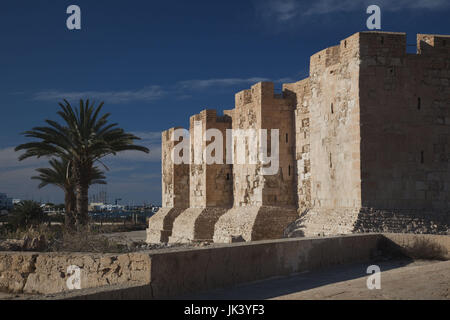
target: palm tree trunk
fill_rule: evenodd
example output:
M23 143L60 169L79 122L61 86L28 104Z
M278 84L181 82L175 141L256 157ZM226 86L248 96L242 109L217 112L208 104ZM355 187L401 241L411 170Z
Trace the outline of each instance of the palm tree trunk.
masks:
M84 226L86 226L88 223L88 183L77 183L76 186L76 210L77 214L76 221L77 225Z
M88 212L88 198L89 180L91 173L92 164L88 163L89 164L79 165L75 164L73 167L74 173L75 186L76 198L76 214L77 212L76 221L77 225L82 226L87 226L89 221Z
M65 219L65 226L70 229L73 229L76 223L75 212L74 213L76 206L76 197L73 188L67 188L65 191L65 212L66 210Z

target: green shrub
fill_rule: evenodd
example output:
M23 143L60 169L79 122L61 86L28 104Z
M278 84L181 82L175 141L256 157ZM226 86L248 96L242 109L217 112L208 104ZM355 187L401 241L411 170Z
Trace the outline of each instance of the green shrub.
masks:
M16 205L15 205L14 209L9 217L8 222L14 230L27 228L31 226L37 226L47 221L47 216L44 212L39 203L29 200L25 200Z
M447 249L441 245L428 239L424 238L417 238L412 245L410 245L405 248L406 254L410 257L414 259L437 260L447 260Z

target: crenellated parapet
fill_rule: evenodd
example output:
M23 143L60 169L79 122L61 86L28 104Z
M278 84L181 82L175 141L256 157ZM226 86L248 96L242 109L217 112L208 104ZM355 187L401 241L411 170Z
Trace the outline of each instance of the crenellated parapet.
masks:
M232 165L227 163L226 154L226 130L232 128L232 119L229 115L217 116L216 110L204 110L196 115L190 117L190 148L191 152L190 175L190 195L191 207L231 207L233 202Z
M189 165L184 163L178 164L174 163L174 149L178 144L182 142L183 137L175 141L174 136L175 131L182 128L172 128L162 132L162 191L163 207L177 207L184 208L189 207ZM188 136L183 138L188 139Z
M420 54L436 56L442 56L447 57L450 53L450 35L443 35L421 34L417 34L417 53Z
M188 164L174 164L168 155L181 141L172 141L173 128L162 133L163 208L150 220L148 242L206 241L223 242L260 240L283 237L284 230L296 230L296 235L315 235L360 232L385 232L448 233L450 222L450 94L450 35L417 34L417 53L407 53L406 33L369 31L356 33L311 56L309 77L293 83L283 84L281 92L276 92L272 82L260 82L235 94L235 107L218 116L215 110L204 110L190 118ZM223 151L219 163L205 162L206 157L216 157L213 145ZM263 164L260 158L264 146L269 163ZM217 144L218 138L205 135L208 131L221 135L221 144ZM275 163L275 170L267 171Z

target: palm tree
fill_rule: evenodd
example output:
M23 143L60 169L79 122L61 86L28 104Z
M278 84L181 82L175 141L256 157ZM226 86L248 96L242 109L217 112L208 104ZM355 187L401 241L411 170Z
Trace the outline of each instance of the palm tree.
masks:
M9 222L15 229L20 228L26 228L30 226L35 226L45 222L47 216L39 203L29 200L24 200L14 206L11 217L10 216Z
M63 121L63 125L55 121L45 120L49 126L41 127L36 127L24 133L25 137L36 138L38 141L23 144L16 147L15 151L26 150L18 159L22 160L31 157L41 157L45 156L56 157L66 160L70 165L75 185L76 201L77 224L86 225L88 221L88 189L94 163L98 162L102 164L101 159L108 155L116 155L119 151L134 150L149 153L149 149L142 146L135 145L134 141L140 138L119 128L117 123L108 124L109 113L99 115L103 106L103 102L97 107L87 101L80 100L80 108L74 110L68 101L64 99L64 103L59 103L61 110L57 112Z
M40 173L39 176L33 176L32 179L40 180L41 182L38 187L42 188L50 184L54 185L62 189L65 195L65 225L70 228L74 226L76 222L74 211L76 207L75 185L69 162L65 159L52 159L49 161L50 167L48 168L40 168L35 170ZM106 184L105 177L103 173L95 166L92 170L92 175L90 179L90 185L95 184Z

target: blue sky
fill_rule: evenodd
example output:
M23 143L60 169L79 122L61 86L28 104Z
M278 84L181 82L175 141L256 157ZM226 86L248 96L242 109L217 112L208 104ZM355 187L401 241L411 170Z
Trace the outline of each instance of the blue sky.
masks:
M106 161L111 169L107 174L109 199L122 198L122 203L160 203L161 194L160 131L175 126L187 126L189 116L207 108L222 110L233 108L234 94L261 80L274 81L279 89L282 82L293 82L308 76L309 57L317 51L336 44L342 39L356 32L366 30L367 6L375 3L382 8L382 31L408 32L408 44L415 44L416 33L450 34L450 0L410 0L390 1L326 0L306 1L284 0L226 1L165 1L41 0L37 1L3 0L0 9L0 190L15 198L62 202L64 194L51 186L38 191L36 181L30 180L35 168L45 166L47 160L29 160L19 163L13 149L18 144L27 141L19 133L43 123L44 119L56 119L57 103L64 97L75 104L81 97L106 102L105 110L112 113L111 120L119 123L121 127L142 137L142 144L150 147L151 154L126 153ZM82 30L72 32L66 28L66 8L74 3L81 8Z

